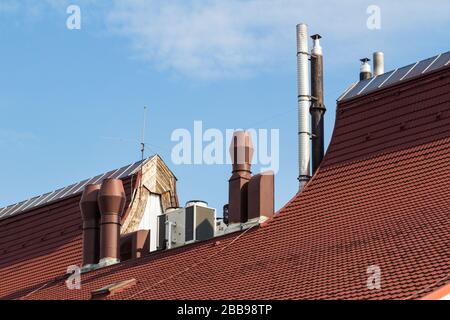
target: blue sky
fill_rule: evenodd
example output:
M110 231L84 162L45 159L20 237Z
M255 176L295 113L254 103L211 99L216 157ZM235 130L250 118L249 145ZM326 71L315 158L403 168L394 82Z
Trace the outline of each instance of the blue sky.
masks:
M359 59L377 50L385 51L386 71L449 50L450 5L448 1L350 1L249 0L245 1L132 1L0 0L0 165L1 169L0 207L23 200L138 160L143 105L150 107L146 139L149 144L146 154L159 153L177 176L180 200L204 199L220 212L227 199L227 183L230 173L229 165L176 165L171 162L171 150L175 143L170 140L171 133L180 127L193 131L194 120L201 120L205 129L210 128L226 129L248 127L280 130L280 169L276 177L276 207L280 209L297 191L295 24L301 22L308 22L310 34L321 33L324 53L326 107L326 142L330 139L334 123L335 99L358 77ZM66 29L66 8L71 3L81 7L81 30ZM373 4L381 8L381 30L371 30L366 27L367 7Z

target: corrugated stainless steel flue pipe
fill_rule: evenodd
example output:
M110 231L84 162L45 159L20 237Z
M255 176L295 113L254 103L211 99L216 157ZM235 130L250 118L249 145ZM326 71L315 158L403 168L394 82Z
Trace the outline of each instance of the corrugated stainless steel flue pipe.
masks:
M83 223L83 266L88 267L96 264L99 262L100 250L100 213L98 205L98 194L101 186L97 184L89 184L85 186L80 202L80 206Z
M120 262L120 237L121 217L124 209L126 198L122 181L119 179L105 179L102 184L98 194L98 202L101 215L100 226L100 265L107 265Z
M367 63L371 60L368 58L364 58L360 59L361 63L360 70L360 81L368 79L372 77L371 68L369 63Z
M309 110L311 102L309 87L309 72L308 67L309 59L307 25L302 23L296 26L297 36L297 74L298 96L298 156L299 174L298 178L299 182L299 189L301 191L310 178L310 127Z
M312 150L312 175L317 170L323 158L324 152L324 116L326 109L324 104L323 83L323 54L319 39L322 37L318 34L311 36L314 42L311 52L311 88L312 104L310 109L311 117Z
M374 76L376 76L380 75L384 73L384 53L379 51L373 53L373 66Z

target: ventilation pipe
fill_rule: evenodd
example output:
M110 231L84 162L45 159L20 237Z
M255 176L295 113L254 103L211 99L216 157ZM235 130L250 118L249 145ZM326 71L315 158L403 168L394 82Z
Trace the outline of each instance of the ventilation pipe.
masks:
M296 26L297 40L297 73L298 95L298 146L299 174L298 178L299 182L299 190L301 191L310 178L310 128L309 111L311 100L309 91L308 68L308 58L309 54L308 47L307 25L302 23Z
M311 96L312 102L310 110L311 116L312 151L312 173L314 174L323 159L324 151L324 116L326 109L324 104L323 83L323 55L319 40L322 37L318 34L311 36L314 42L311 52Z
M124 209L126 198L122 181L119 179L105 179L102 184L98 194L98 203L101 215L100 228L100 265L108 265L116 263L120 261L120 235L121 217Z
M100 231L99 227L100 219L100 213L97 200L100 187L98 184L88 184L84 189L80 202L80 206L83 223L83 267L89 267L99 263L100 249Z
M379 51L373 53L373 64L374 76L376 76L380 75L384 73L384 53Z
M368 58L363 58L359 60L361 61L360 71L360 81L368 79L372 77L370 64L368 62L371 60Z
M251 161L253 156L254 150L252 143L251 136L247 131L236 131L233 135L232 142L230 146L230 153L232 161L232 175L229 181L229 193L228 216L228 223L242 223L247 221L248 217L248 207L247 203L248 183L251 178Z
M259 219L262 217L267 218L271 218L274 214L274 174L271 170L263 173L255 175L251 179L248 184L248 220Z

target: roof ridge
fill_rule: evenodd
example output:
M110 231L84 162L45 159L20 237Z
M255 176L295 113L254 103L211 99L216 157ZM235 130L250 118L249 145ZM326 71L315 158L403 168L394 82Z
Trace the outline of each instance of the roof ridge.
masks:
M74 196L82 192L84 186L90 183L101 183L104 179L113 178L122 179L134 174L139 167L152 159L156 155L153 155L146 158L106 172L65 186L46 193L41 194L13 204L0 208L0 221L32 209L35 209L44 205Z

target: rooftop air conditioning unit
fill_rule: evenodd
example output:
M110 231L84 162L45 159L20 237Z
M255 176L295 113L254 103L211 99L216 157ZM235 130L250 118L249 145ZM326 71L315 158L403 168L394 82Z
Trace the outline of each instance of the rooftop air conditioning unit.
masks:
M215 209L208 207L206 202L200 201L189 201L184 208L171 209L158 217L158 249L169 249L182 246L197 241L207 240L214 237L216 224Z

